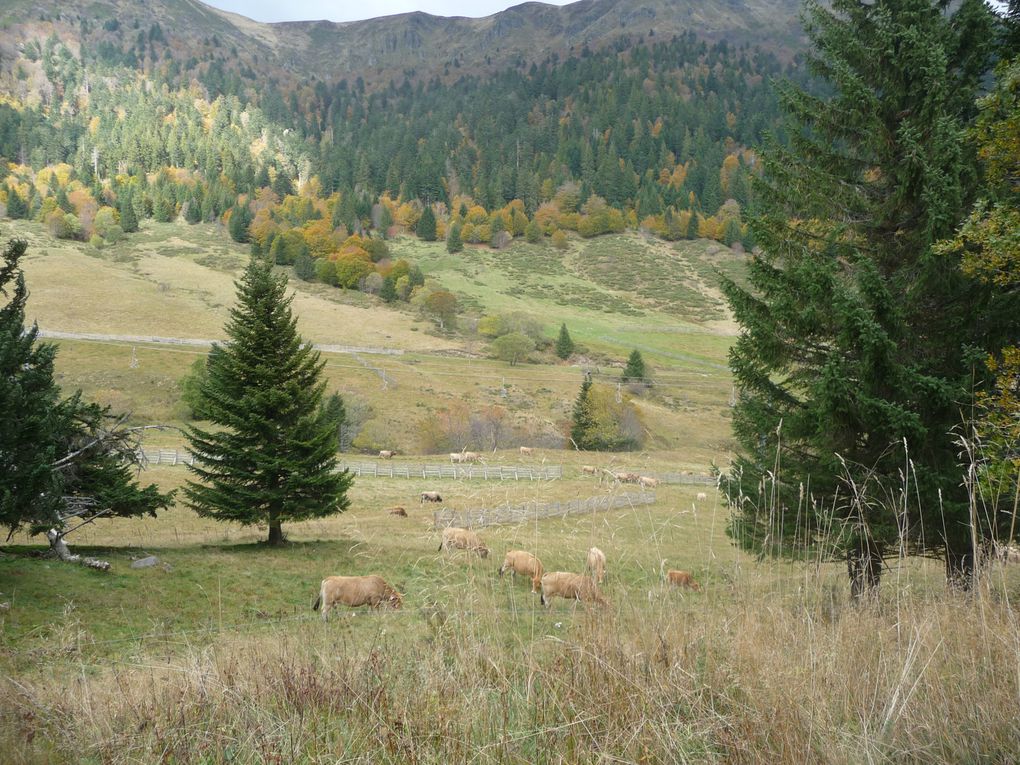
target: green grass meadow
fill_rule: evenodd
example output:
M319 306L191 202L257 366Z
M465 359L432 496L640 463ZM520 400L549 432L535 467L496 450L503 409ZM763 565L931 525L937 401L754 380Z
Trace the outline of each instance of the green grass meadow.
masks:
M709 472L727 465L733 450L727 353L736 331L718 290L718 275L743 279L743 256L709 242L665 243L630 234L571 241L566 251L518 242L502 252L472 246L453 256L443 246L400 237L390 244L395 257L409 257L462 300L462 333L444 335L409 307L387 308L374 297L291 280L300 332L311 342L402 349L403 355L325 353L327 387L369 407L373 445L400 450L394 464L444 461L419 452L423 425L449 407L505 406L516 426L540 436L562 433L586 367L614 387L629 351L641 349L657 384L634 397L648 436L644 452L597 455L538 445L528 457L509 445L484 455L487 465L562 465L563 478L550 481L436 480L360 477L352 484L350 509L338 516L285 525L286 546L266 547L266 529L201 519L181 502L157 518L100 520L69 535L72 551L110 561L106 574L49 559L39 538L15 535L0 551L0 763L846 763L1015 762L1020 746L1020 570L992 564L971 596L947 592L938 560L890 559L879 600L850 604L844 564L825 560L759 561L735 548L726 533L729 514L714 486L662 484L650 505L478 529L492 555L440 552L433 507L419 504L420 491L439 490L445 507L461 510L639 492L582 474L582 465L647 473ZM107 335L219 339L247 253L215 227L153 224L108 250L50 240L36 224L4 222L0 235L28 238L29 317L46 330ZM205 349L135 340L58 340L57 374L61 386L131 414L131 425L166 425L144 433L146 447L183 448L187 414L180 401L180 379ZM557 599L544 609L526 581L497 575L507 549L536 553L548 571L581 571L589 546L602 548L609 560L603 609ZM514 367L493 359L470 325L482 313L513 310L537 316L551 339L565 322L580 349L572 364L542 352ZM311 607L323 576L379 573L405 596L401 611L335 610L325 625ZM190 476L185 466L160 466L140 471L139 481L178 490ZM702 590L678 590L663 582L667 568L690 570ZM134 559L158 556L156 567L131 568ZM405 507L407 519L388 514L392 506Z

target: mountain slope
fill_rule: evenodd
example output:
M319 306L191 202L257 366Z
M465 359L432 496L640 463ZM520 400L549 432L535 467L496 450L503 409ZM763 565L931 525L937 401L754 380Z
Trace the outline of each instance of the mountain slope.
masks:
M88 3L59 0L12 0L0 14L6 48L54 33L63 39L73 38L91 52L116 49L142 63L169 55L183 63L221 60L226 68L252 68L263 76L268 68L281 69L298 78L331 81L361 77L369 87L412 69L421 79L449 72L451 68L474 72L541 60L554 53L560 58L581 53L584 47L599 48L627 36L634 41L650 35L663 39L691 30L704 40L757 44L783 57L798 42L797 0L641 0L584 0L561 7L531 1L485 18L441 17L418 12L354 22L305 21L264 24L190 0L159 0L143 3L126 0L94 0Z

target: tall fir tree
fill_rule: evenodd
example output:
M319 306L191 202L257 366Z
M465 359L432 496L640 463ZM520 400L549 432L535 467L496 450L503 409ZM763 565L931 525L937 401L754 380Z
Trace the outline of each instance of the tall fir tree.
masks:
M155 513L169 505L173 495L159 492L154 486L139 487L130 470L137 461L137 446L130 431L122 428L123 417L113 417L108 409L84 400L79 392L64 399L54 379L55 344L38 343L38 328L23 325L28 293L19 262L28 248L23 240L10 241L0 257L0 297L9 298L0 308L0 422L0 525L13 532L25 526L35 533L53 527L61 538L65 520L73 516L79 523L103 516L129 517Z
M566 360L574 353L575 345L566 327L565 323L562 323L555 349L557 356L561 359Z
M759 251L751 263L748 289L724 279L724 291L742 331L729 357L741 394L734 410L734 430L742 448L729 477L728 492L735 513L730 530L738 543L767 554L798 554L824 537L824 553L846 558L853 594L859 595L879 584L883 552L902 540L912 552L944 554L950 579L967 583L974 564L967 503L951 432L971 397L974 348L985 348L1009 327L988 321L989 291L961 276L957 261L932 250L934 241L953 232L974 189L974 174L964 138L993 37L989 11L980 0L963 0L951 9L936 0L834 0L830 8L811 1L806 6L806 28L813 45L808 66L826 83L822 89L781 85L780 96L791 123L789 147L771 145L764 154L765 180L755 182L760 211L752 224ZM899 501L853 501L842 478L847 470L875 498L899 497ZM902 468L909 457L913 468L906 478Z
M345 510L349 505L347 493L353 479L347 471L336 472L336 427L329 409L320 408L324 387L321 374L324 364L318 352L299 338L284 277L274 275L270 262L253 258L237 285L237 303L225 328L231 343L214 346L209 356L207 381L202 387L202 413L220 429L189 428L188 437L196 463L190 468L199 481L190 481L184 491L191 506L202 516L245 524L268 524L270 545L283 542L283 522L328 516Z
M249 228L252 219L248 205L241 203L237 203L232 209L229 220L228 227L229 233L232 239L239 243L245 243L249 241Z

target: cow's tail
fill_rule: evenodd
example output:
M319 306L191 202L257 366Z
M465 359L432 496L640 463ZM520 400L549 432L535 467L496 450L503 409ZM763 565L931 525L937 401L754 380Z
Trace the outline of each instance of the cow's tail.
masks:
M322 600L321 590L317 596L315 601L312 607L314 611L318 611L320 607Z
M441 543L437 551L440 552L443 550L444 546L444 542L441 542Z

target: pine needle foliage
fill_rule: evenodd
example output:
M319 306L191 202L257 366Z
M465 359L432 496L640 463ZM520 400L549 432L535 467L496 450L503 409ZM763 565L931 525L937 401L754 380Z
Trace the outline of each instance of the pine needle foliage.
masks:
M283 542L282 522L329 516L349 507L347 492L353 479L346 471L336 472L337 424L331 420L330 409L320 407L325 386L320 376L325 363L318 352L300 338L290 306L293 297L286 295L286 278L274 274L270 262L253 258L237 285L237 303L226 326L229 344L214 346L208 361L208 377L201 389L203 414L219 429L192 427L187 435L197 462L191 468L198 481L189 481L184 492L192 508L202 516L249 525L268 524L270 545Z
M941 254L932 244L955 231L976 190L975 160L965 141L980 81L988 66L993 26L989 11L980 0L966 0L952 6L930 0L834 1L830 7L808 1L804 21L813 46L808 65L823 87L780 86L781 101L789 118L789 146L771 145L764 154L765 176L755 190L761 207L751 229L761 250L751 262L749 289L724 279L724 292L742 330L729 359L741 392L734 411L734 428L742 450L729 477L729 497L736 510L731 531L739 543L758 552L799 554L836 530L831 554L844 555L857 588L876 583L882 552L904 538L915 553L945 554L949 575L966 579L973 565L966 498L952 432L972 396L977 348L995 347L1012 322L987 322L994 313L990 290L960 273L958 258ZM866 478L889 502L861 504L848 495L847 473ZM910 501L897 494L907 472Z

